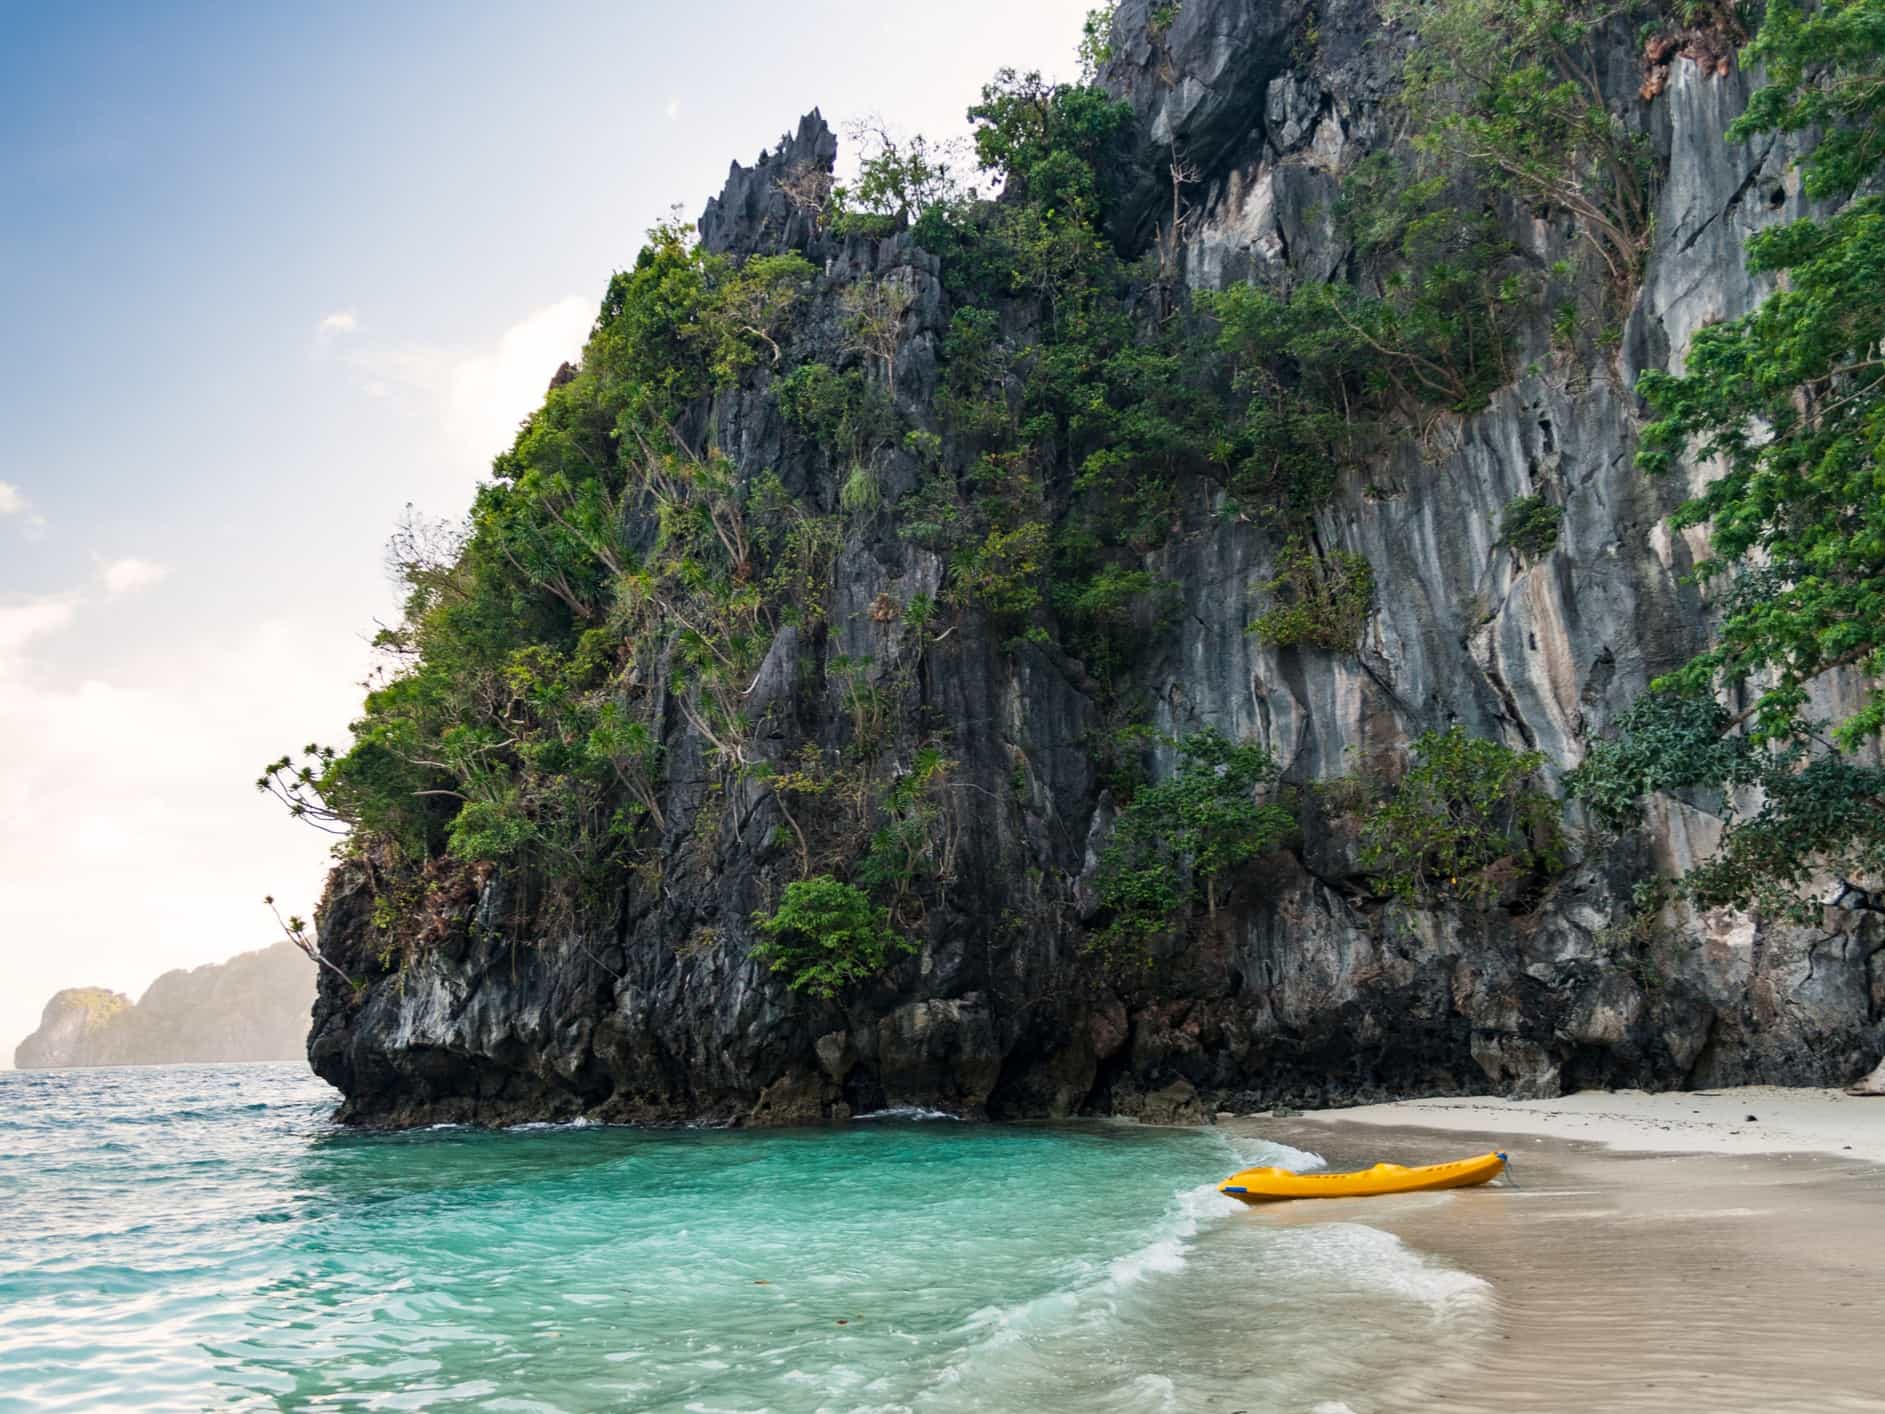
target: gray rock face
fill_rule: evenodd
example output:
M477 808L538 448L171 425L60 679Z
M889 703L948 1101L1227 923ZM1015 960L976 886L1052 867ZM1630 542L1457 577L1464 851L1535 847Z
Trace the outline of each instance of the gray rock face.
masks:
M927 647L869 613L876 596L934 592L944 566L895 534L894 510L853 525L834 571L829 629L780 634L754 691L760 748L781 759L805 739L836 747L845 711L817 668L831 656L869 657L882 684L906 669L956 763L954 882L930 913L920 952L834 1004L796 997L749 956L751 915L795 875L777 802L751 780L714 795L700 742L676 722L668 732L666 869L658 897L629 890L610 925L571 932L532 913L529 880L492 876L467 923L394 978L377 964L368 878L358 865L336 871L319 921L323 951L370 984L359 999L324 974L309 1056L346 1097L343 1117L372 1124L575 1116L786 1123L914 1103L997 1117L1102 1112L1188 1122L1220 1105L1237 1110L1488 1090L1533 1096L1598 1085L1845 1083L1874 1065L1885 1040L1885 914L1836 908L1810 929L1685 914L1649 942L1623 930L1635 882L1706 854L1720 827L1713 801L1657 800L1637 838L1584 837L1574 867L1521 912L1386 908L1357 874L1351 830L1312 807L1301 851L1267 861L1137 981L1109 981L1081 952L1080 916L1112 814L1084 745L1100 716L1084 668L1050 646L1010 646L973 618ZM1266 646L1250 633L1279 544L1193 485L1179 533L1146 562L1183 590L1174 630L1139 671L1167 731L1213 726L1269 745L1295 784L1403 761L1414 737L1455 722L1570 768L1647 682L1701 644L1711 608L1684 579L1701 546L1661 524L1686 487L1649 483L1633 470L1639 371L1674 364L1698 327L1749 309L1764 295L1740 254L1748 232L1803 212L1784 142L1734 147L1723 136L1753 85L1677 57L1653 101L1640 100L1640 48L1620 31L1603 81L1649 138L1660 172L1655 244L1617 352L1555 353L1543 327L1529 332L1518 378L1480 415L1447 423L1358 470L1317 519L1322 544L1365 553L1382 589L1358 656ZM1169 204L1173 147L1197 168L1181 261L1194 289L1250 278L1325 279L1345 263L1327 214L1341 168L1389 139L1385 108L1403 48L1366 0L1330 0L1309 4L1188 0L1164 36L1146 33L1146 0L1124 0L1124 43L1103 76L1141 120L1123 161L1122 248L1142 250ZM796 247L824 266L819 292L791 332L788 358L845 363L837 293L864 274L906 282L915 297L895 370L899 405L927 428L947 310L935 262L908 239L832 241L782 192L780 176L830 164L836 144L814 113L775 154L734 172L700 224L710 248L737 254ZM761 372L699 410L694 428L821 510L835 509L842 468L784 425ZM1496 543L1503 506L1539 494L1565 508L1556 549L1525 560ZM1513 210L1513 237L1543 261L1571 250L1564 223ZM916 486L916 464L899 454L882 473L886 503Z
M796 182L819 182L830 175L837 153L837 140L817 110L801 119L797 132L783 137L776 151L763 152L752 168L733 163L723 193L709 201L698 225L705 247L717 253L740 256L808 248L817 238L816 224L808 207L789 193Z
M251 1061L302 1060L315 988L314 969L305 955L286 941L215 964L164 973L135 1004L123 995L100 988L67 989L56 994L46 1006L39 1028L15 1049L14 1063L18 1068Z
M51 1068L95 1064L89 1057L103 1053L107 1037L132 1004L127 996L102 988L74 988L61 990L51 998L44 1009L39 1027L15 1048L14 1065L20 1069Z

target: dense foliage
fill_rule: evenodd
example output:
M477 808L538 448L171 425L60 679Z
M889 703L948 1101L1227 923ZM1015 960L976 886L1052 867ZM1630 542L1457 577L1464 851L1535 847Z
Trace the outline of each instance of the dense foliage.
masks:
M1557 545L1563 517L1563 508L1537 495L1519 497L1506 505L1502 513L1499 528L1499 541L1529 557L1537 558L1547 554Z
M1419 40L1408 63L1404 99L1416 122L1417 144L1428 153L1463 162L1493 190L1509 194L1530 207L1568 212L1620 295L1631 290L1648 247L1650 224L1650 173L1646 142L1613 110L1601 87L1599 50L1610 24L1643 8L1627 0L1390 0L1388 14L1417 26Z
M1166 744L1176 749L1178 768L1158 784L1141 787L1119 813L1112 839L1101 860L1097 878L1098 898L1111 917L1094 944L1116 961L1143 957L1150 942L1180 926L1200 892L1208 909L1215 911L1221 880L1240 865L1287 843L1298 828L1293 810L1279 799L1258 797L1275 786L1276 761L1258 744L1234 741L1210 727Z
M1361 837L1362 866L1377 874L1388 893L1409 900L1454 898L1474 908L1489 908L1513 883L1557 872L1566 860L1559 805L1537 779L1546 758L1537 751L1518 751L1491 740L1473 737L1456 725L1443 733L1429 732L1414 742L1412 765L1387 796L1368 813Z
M766 963L772 972L788 974L788 987L829 1001L852 983L878 974L896 952L914 951L915 943L891 927L889 909L874 904L863 890L824 875L788 883L780 908L769 914L755 914L754 925L763 940L753 946L750 955Z
M1569 788L1612 828L1625 829L1641 820L1641 799L1652 792L1701 792L1721 810L1726 826L1719 850L1684 876L1683 890L1705 906L1726 906L1803 919L1811 916L1810 887L1827 871L1861 879L1885 874L1885 770L1841 759L1804 738L1761 740L1757 733L1738 733L1729 711L1712 699L1665 692L1644 696L1619 720L1619 737L1594 744L1585 762L1568 778Z
M1339 550L1320 557L1303 537L1290 539L1279 556L1278 575L1265 585L1266 592L1278 599L1277 605L1259 616L1250 628L1263 640L1281 647L1308 645L1338 652L1355 651L1373 603L1373 573L1365 557Z

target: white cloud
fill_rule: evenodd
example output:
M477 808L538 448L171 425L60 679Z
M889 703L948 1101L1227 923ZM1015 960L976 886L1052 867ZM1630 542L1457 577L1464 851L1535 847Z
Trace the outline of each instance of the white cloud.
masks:
M19 659L30 641L70 625L80 602L78 596L67 594L35 597L0 601L0 676L5 674L11 661Z
M356 331L358 323L356 314L351 309L329 313L320 320L319 332L324 335L348 334Z
M681 105L679 99L669 99L665 109L666 115L671 121L678 120Z
M18 487L8 482L0 481L0 516L26 513L30 504L28 500Z
M337 740L356 705L364 648L326 626L271 620L197 639L178 637L158 668L132 673L105 654L86 653L80 595L0 602L0 740L20 744L0 776L0 909L9 936L40 939L40 947L10 949L0 998L0 1066L32 1027L46 998L59 987L96 984L137 993L160 971L270 942L275 927L260 899L272 891L294 912L309 913L330 839L295 823L251 785L261 763L313 735ZM74 638L51 652L47 639L70 628ZM86 665L61 671L61 659Z
M354 350L344 357L364 375L363 390L369 397L386 398L401 390L420 395L435 404L449 455L469 472L482 475L493 456L509 447L521 420L540 405L550 380L562 362L578 358L593 321L592 302L572 296L532 312L482 348L452 350L425 346Z
M540 405L553 375L564 361L578 358L595 316L591 301L572 296L534 313L505 332L494 350L460 360L452 369L447 411L451 433L463 449L485 461L509 446L522 419Z
M110 595L120 595L155 586L169 575L169 567L160 563L128 556L105 564L100 572L107 591Z

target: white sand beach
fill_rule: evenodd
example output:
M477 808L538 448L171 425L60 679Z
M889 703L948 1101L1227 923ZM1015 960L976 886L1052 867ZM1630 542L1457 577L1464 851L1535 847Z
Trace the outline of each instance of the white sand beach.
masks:
M1228 1129L1320 1153L1334 1169L1385 1160L1426 1164L1499 1147L1511 1154L1517 1184L1403 1197L1298 1202L1251 1209L1247 1221L1278 1224L1359 1223L1389 1231L1414 1248L1492 1283L1494 1333L1470 1363L1442 1360L1405 1374L1398 1389L1355 1397L1336 1390L1326 1408L1354 1414L1447 1408L1450 1414L1585 1411L1885 1411L1885 1345L1877 1328L1885 1282L1885 1101L1825 1091L1752 1087L1689 1093L1595 1092L1536 1102L1480 1098L1414 1101L1277 1118L1251 1115L1225 1122Z
M1855 1097L1838 1090L1755 1086L1696 1092L1589 1091L1552 1099L1511 1101L1495 1097L1428 1099L1308 1113L1302 1118L1317 1123L1406 1127L1595 1142L1621 1151L1729 1154L1828 1154L1885 1163L1885 1096Z

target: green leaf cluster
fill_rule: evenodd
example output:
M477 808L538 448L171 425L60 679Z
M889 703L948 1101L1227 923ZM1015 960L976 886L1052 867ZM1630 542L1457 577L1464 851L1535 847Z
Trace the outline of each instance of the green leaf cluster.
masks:
M1704 791L1716 795L1725 825L1719 850L1683 876L1682 892L1705 907L1726 906L1808 921L1816 910L1818 884L1827 877L1871 878L1885 870L1885 770L1818 749L1807 739L1776 741L1731 732L1731 714L1714 700L1664 692L1645 695L1620 718L1616 739L1594 743L1585 761L1566 778L1567 789L1612 828L1625 828L1640 820L1642 797L1655 792Z
M825 874L787 884L780 906L771 913L756 912L752 921L761 938L750 954L767 965L772 972L786 974L789 988L829 1001L851 985L878 975L896 954L915 951L916 943L892 928L889 908L876 905L864 891Z
M1708 526L1711 555L1696 571L1704 579L1724 580L1751 566L1760 591L1729 595L1715 646L1667 680L1682 691L1763 675L1754 724L1760 735L1779 737L1795 734L1810 682L1835 666L1859 665L1876 674L1885 661L1885 390L1885 201L1864 197L1825 221L1803 221L1759 234L1749 244L1750 269L1786 272L1788 284L1745 318L1702 330L1690 346L1683 375L1647 372L1638 385L1658 415L1645 431L1639 462L1652 473L1670 470L1681 460L1719 459L1726 471L1677 512L1673 524ZM1876 693L1835 731L1848 749L1877 733L1885 718L1885 696Z
M1255 620L1249 630L1265 642L1279 647L1310 646L1335 652L1354 653L1373 607L1374 581L1372 569L1364 555L1341 550L1319 553L1305 536L1291 537L1278 558L1276 575L1263 588L1279 601Z
M1167 743L1177 749L1178 768L1163 781L1139 788L1117 817L1112 838L1101 857L1096 880L1099 903L1111 913L1107 925L1094 937L1093 946L1115 960L1142 956L1153 941L1179 928L1200 891L1208 908L1215 910L1222 882L1240 865L1286 844L1298 829L1294 811L1278 799L1259 799L1259 791L1276 783L1277 767L1273 757L1258 744L1234 741L1212 727Z
M1216 349L1244 403L1222 446L1236 492L1300 520L1333 492L1340 468L1378 449L1385 432L1438 410L1476 412L1511 375L1509 356L1515 328L1535 297L1536 283L1517 272L1511 244L1490 214L1477 209L1448 170L1423 174L1395 155L1378 153L1345 172L1335 224L1355 245L1359 282L1312 283L1281 291L1253 284L1197 295L1196 310L1215 325Z
M1796 0L1768 0L1758 34L1745 52L1745 63L1762 65L1767 82L1752 95L1745 111L1729 129L1729 140L1739 142L1767 133L1815 132L1818 137L1804 166L1803 185L1809 195L1820 198L1849 196L1873 179L1885 157L1885 8L1876 0L1824 0L1811 6Z
M1651 165L1646 140L1613 111L1601 87L1602 58L1610 24L1637 8L1632 0L1389 0L1386 16L1415 26L1418 37L1406 67L1402 101L1414 122L1417 146L1436 159L1460 163L1491 190L1505 192L1533 209L1567 211L1621 297L1632 292L1649 245Z
M1529 557L1538 558L1547 554L1557 545L1563 518L1563 508L1538 495L1516 498L1507 504L1502 513L1499 531L1500 542Z
M1081 35L1076 49L1083 82L1094 83L1100 70L1112 57L1114 49L1112 36L1119 0L1108 0L1108 2L1089 10L1084 18Z
M864 147L856 180L833 188L828 215L830 229L837 235L885 236L920 221L933 210L944 221L970 198L970 191L959 174L967 157L957 143L932 141L921 134L902 140L880 126L865 124L853 131Z
M1547 760L1541 752L1514 750L1492 740L1474 737L1457 725L1444 732L1427 732L1412 745L1412 765L1388 795L1370 810L1361 833L1360 863L1394 896L1408 900L1456 899L1471 908L1489 909L1512 880L1555 873L1564 866L1565 850L1559 802L1541 787L1537 776Z

